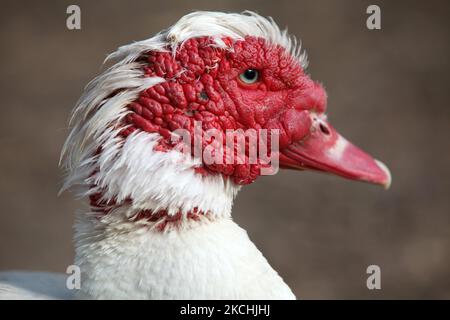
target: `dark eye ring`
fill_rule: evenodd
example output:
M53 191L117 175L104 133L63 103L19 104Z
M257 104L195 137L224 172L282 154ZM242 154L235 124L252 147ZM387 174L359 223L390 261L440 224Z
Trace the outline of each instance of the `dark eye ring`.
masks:
M257 70L253 69L246 69L244 72L239 75L240 80L246 84L252 84L258 81L259 79L259 73Z

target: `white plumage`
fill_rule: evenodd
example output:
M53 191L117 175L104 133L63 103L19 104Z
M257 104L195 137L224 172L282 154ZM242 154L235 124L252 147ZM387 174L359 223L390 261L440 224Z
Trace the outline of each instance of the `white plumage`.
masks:
M239 40L248 35L263 37L272 42L283 46L306 67L306 54L301 54L295 39L280 30L274 22L250 12L242 14L229 14L214 12L195 12L184 17L172 27L150 39L119 48L110 58L120 61L91 82L78 102L72 118L72 130L64 146L62 161L68 173L63 190L77 187L82 198L96 192L96 188L89 188L94 181L98 189L105 189L104 200L133 198L133 204L124 204L99 220L91 213L80 213L77 220L75 240L76 254L75 264L82 269L81 290L74 292L78 298L171 299L295 299L292 292L249 239L245 231L231 220L232 201L240 187L220 175L203 177L195 174L196 161L175 151L167 153L153 151L152 145L159 139L159 135L142 132L129 136L125 142L117 138L117 124L128 112L125 107L138 96L140 91L165 80L161 78L144 78L141 66L136 60L142 53L150 50L163 51L168 45L173 51L186 40L193 37L208 36L215 38L218 48L226 45L219 39L224 36ZM63 288L63 275L21 274L4 274L0 275L0 298L68 298L72 294ZM130 218L142 209L167 209L170 215L180 211L185 213L194 208L211 213L195 222L185 219L180 230L157 232L151 222L130 222ZM101 156L95 155L95 150L101 146L103 151ZM112 96L119 88L121 93ZM96 174L90 174L97 168Z
M73 292L67 289L66 284L66 275L43 272L25 272L11 271L9 272L0 272L0 299L21 300L42 300L65 299L73 299Z

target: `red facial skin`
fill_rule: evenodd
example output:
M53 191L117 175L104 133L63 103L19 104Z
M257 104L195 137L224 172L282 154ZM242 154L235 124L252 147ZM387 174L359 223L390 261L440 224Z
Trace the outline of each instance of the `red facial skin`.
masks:
M164 137L164 141L158 148L162 151L172 147L169 132L181 128L188 130L193 138L194 121L201 121L203 131L214 128L224 132L228 129L279 129L279 146L280 150L295 142L300 141L309 134L312 123L309 112L324 113L326 106L326 94L321 85L313 81L305 74L300 65L283 47L271 44L260 38L248 37L241 41L234 42L230 39L224 39L225 43L232 44L232 50L220 49L212 46L212 39L205 37L187 40L177 51L174 58L170 52L151 52L139 59L146 64L144 73L149 77L158 76L166 79L166 82L154 86L142 92L137 100L128 106L133 112L128 115L125 120L130 127L122 132L125 137L137 129L149 132L157 132ZM205 174L221 174L231 177L236 184L247 184L252 182L260 175L261 163L250 164L246 156L244 164L216 164L203 166ZM256 69L260 74L259 80L253 84L247 84L239 79L239 75L248 69Z

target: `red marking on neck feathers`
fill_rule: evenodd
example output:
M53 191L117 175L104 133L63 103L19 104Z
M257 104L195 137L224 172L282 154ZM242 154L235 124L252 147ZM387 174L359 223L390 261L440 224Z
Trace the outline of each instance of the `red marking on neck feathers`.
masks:
M169 215L167 210L162 210L155 212L151 210L145 210L141 211L136 215L132 219L132 221L141 221L154 222L157 230L160 231L164 231L167 227L171 226L180 227L182 223L185 219L192 221L199 221L203 217L208 215L202 211L199 211L197 207L192 210L185 213L185 217L183 219L183 214L180 210L174 215Z
M183 221L187 220L194 221L199 221L202 217L206 217L210 214L199 210L196 206L193 209L183 214L180 210L175 214L169 215L168 210L161 210L157 211L149 210L143 210L132 216L129 220L133 222L144 221L150 222L155 224L157 230L162 232L168 227L180 227ZM102 200L102 193L97 193L90 196L90 204L93 212L98 213L99 218L110 213L114 209L121 205L114 200L108 201ZM130 204L133 200L127 199L121 204Z

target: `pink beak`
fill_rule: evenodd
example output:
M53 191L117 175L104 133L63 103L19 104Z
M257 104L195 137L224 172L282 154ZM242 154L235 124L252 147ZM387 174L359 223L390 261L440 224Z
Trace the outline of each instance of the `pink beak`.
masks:
M311 169L335 174L353 180L358 180L381 185L388 189L391 183L391 175L389 169L382 163L355 146L344 138L332 127L325 120L314 117L310 133L305 138L298 142L293 143L280 152L280 167L300 170Z

